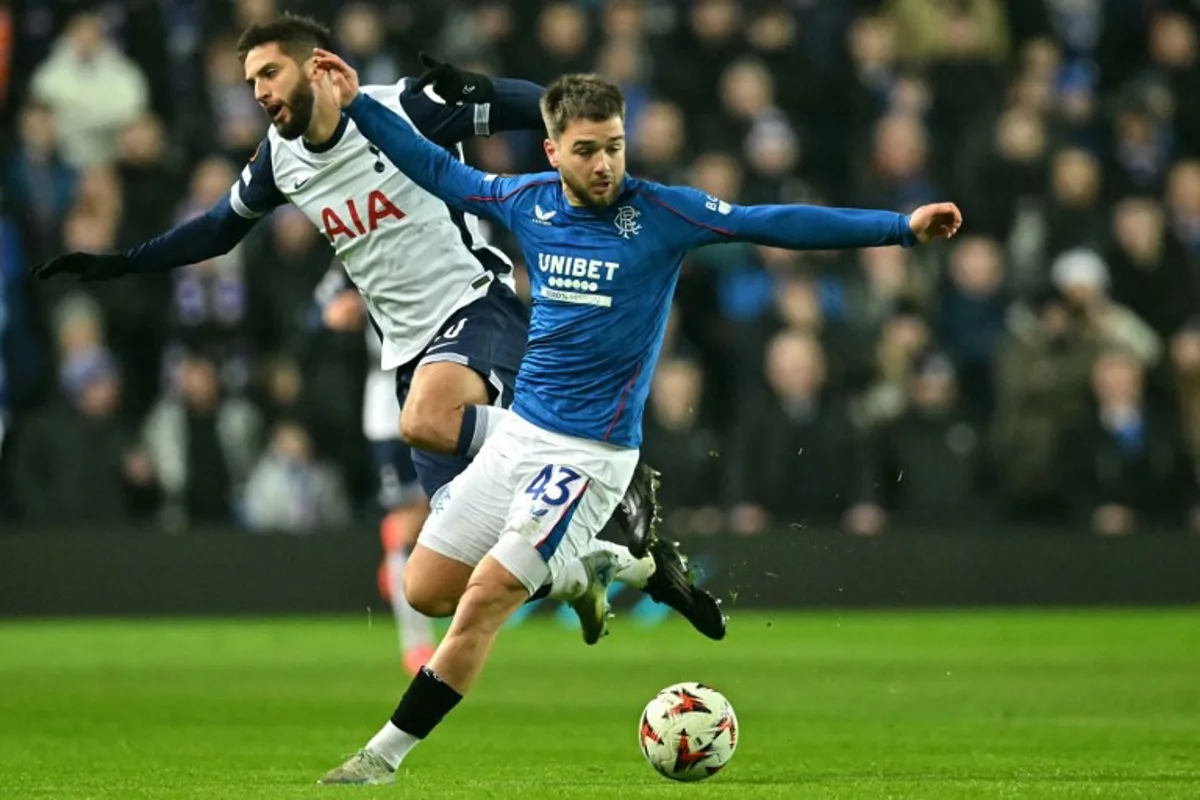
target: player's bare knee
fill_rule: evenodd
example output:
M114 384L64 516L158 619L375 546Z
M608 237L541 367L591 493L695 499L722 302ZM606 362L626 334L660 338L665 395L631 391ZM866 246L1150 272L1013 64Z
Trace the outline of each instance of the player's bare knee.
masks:
M428 573L422 573L419 567L414 569L414 562L410 560L405 568L404 581L405 598L410 606L419 613L431 618L441 618L453 616L458 603L458 597L447 589L444 584L432 579Z

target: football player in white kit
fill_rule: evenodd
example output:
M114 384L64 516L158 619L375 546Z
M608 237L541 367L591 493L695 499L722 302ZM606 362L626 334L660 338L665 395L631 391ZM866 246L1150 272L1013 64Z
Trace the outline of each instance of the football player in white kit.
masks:
M328 78L312 65L313 49L331 47L329 29L310 19L286 14L269 23L249 26L238 42L246 79L273 124L230 192L205 214L123 253L67 253L31 268L36 277L75 273L85 282L180 267L222 255L235 247L265 213L288 202L298 207L328 239L362 298L382 340L381 369L396 369L401 437L413 447L413 458L421 484L436 507L439 491L463 469L508 412L528 330L529 311L515 294L511 261L484 240L475 217L458 211L416 185L378 151L339 108ZM539 104L542 87L523 81L488 78L437 64L419 80L362 89L461 160L461 139L506 130L543 130ZM655 472L641 468L612 519L628 543L616 580L628 580L657 601L676 609L704 633L704 624L722 620L711 595L696 588L676 547L653 535ZM405 594L412 607L430 617L452 616L474 567L475 542L463 541L459 549L416 544L404 572ZM603 628L593 597L574 604L587 632ZM533 597L550 596L549 584Z
M340 263L335 262L315 290L315 317L312 327L347 333L365 332L368 351L372 362L365 382L362 415L363 434L369 443L375 481L375 505L380 515L380 534L385 556L379 574L379 592L391 603L405 669L413 675L431 658L436 642L436 636L431 620L418 612L406 601L403 585L403 574L410 553L428 513L428 500L418 481L409 445L400 438L397 422L400 412L395 389L396 371L381 369L382 342L377 331L368 323L365 304Z

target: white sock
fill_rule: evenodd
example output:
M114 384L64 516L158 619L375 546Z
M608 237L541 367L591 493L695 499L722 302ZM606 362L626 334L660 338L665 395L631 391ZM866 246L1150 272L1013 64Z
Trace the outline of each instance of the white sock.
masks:
M367 744L367 748L381 757L395 770L406 756L421 740L414 736L399 729L389 720L383 727Z
M593 550L605 550L615 555L618 564L614 579L638 589L643 588L656 569L652 556L646 556L641 559L635 559L626 547L597 538L593 543ZM588 574L580 558L575 558L565 564L553 575L549 598L562 601L570 601L580 596L588 586Z
M647 582L654 573L655 567L653 557L648 555L640 559L634 558L627 547L604 540L596 539L593 542L593 549L602 549L612 553L617 556L618 566L614 579L625 584L638 589L644 588Z
M565 564L552 575L551 589L548 597L553 600L568 601L575 599L582 595L589 582L588 574L580 558L575 558Z
M475 423L466 455L472 457L477 454L488 437L492 435L506 416L512 412L507 409L496 406L480 405L473 406L475 417Z
M412 608L407 602L404 591L403 578L408 553L406 548L388 553L386 560L393 612L402 651L406 651L415 647L432 645L434 641L434 633L432 621Z

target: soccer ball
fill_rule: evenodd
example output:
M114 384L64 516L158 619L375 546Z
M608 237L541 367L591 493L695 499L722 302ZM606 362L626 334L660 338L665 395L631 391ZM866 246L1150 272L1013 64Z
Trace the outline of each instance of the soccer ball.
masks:
M721 693L703 684L687 682L673 685L662 690L645 707L639 724L639 744L647 760L662 776L679 781L698 781L709 777L722 769L732 757L737 744L738 726L733 708Z

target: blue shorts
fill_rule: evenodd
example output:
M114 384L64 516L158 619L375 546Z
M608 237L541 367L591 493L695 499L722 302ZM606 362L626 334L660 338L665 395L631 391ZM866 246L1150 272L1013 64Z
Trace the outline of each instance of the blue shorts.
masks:
M394 439L372 440L370 444L376 482L376 502L380 510L385 513L414 501L423 494L418 482L410 446L398 437Z
M397 369L397 397L402 408L410 388L414 373L419 365L441 362L459 363L481 375L487 385L491 404L505 408L511 405L518 371L525 347L529 323L529 310L513 290L498 280L493 280L487 295L457 311L446 320L439 333L419 356ZM442 454L412 449L412 460L421 486L429 498L466 468L470 461L469 457Z

